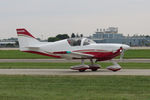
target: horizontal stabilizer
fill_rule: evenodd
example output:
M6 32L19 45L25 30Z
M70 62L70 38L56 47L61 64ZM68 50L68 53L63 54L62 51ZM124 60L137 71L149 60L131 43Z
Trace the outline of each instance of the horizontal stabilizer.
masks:
M27 47L25 48L34 49L39 49L41 47L29 46L31 47Z
M42 44L31 45L33 44L30 45L25 47L25 48L32 49L40 49L41 45L42 46L44 45Z

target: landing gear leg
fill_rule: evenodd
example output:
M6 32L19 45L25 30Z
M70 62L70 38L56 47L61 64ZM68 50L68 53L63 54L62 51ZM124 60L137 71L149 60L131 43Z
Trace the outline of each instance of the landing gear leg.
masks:
M80 71L78 72L83 72L87 69L89 69L89 66L84 64L84 59L81 60L81 65L73 66L72 65L71 69L76 70Z
M96 71L101 67L97 64L94 64L93 59L90 59L91 65L89 65L89 69L91 69L92 71Z
M79 72L83 72L87 69L86 68L83 68L79 69ZM84 66L85 64L84 63L84 59L81 60L81 65Z
M84 63L84 59L81 60L81 65L73 66L72 65L71 69L76 70L80 71L78 72L83 72L88 69L91 69L92 71L96 71L101 67L97 64L94 64L93 59L90 59L91 64L89 65L85 65Z
M84 59L81 59L81 64L84 65Z
M115 72L121 69L121 67L117 62L113 61L111 62L115 65L109 66L108 65L107 69Z

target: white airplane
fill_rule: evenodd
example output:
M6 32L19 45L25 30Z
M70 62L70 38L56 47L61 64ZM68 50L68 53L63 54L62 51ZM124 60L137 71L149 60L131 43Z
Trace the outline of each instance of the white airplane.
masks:
M85 38L71 38L58 41L54 42L41 42L39 41L25 29L16 29L17 31L20 49L20 51L31 53L39 54L41 55L53 57L58 58L63 58L71 60L76 59L81 59L82 63L81 65L73 66L70 68L74 70L79 70L80 72L84 72L85 70L90 69L93 71L97 71L100 67L100 65L96 64L95 64L93 60L100 61L110 60L117 56L119 56L121 53L121 60L122 58L125 50L129 49L129 46L124 44L120 44L102 43L96 43L93 41L89 39ZM111 61L115 64L106 68L113 71L117 71L121 69L121 67L117 62ZM91 63L90 65L85 65L84 62L85 59L89 59Z

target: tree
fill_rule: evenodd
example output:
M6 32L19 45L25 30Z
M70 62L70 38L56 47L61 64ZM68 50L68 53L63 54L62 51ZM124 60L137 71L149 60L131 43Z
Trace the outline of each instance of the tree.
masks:
M54 37L49 37L48 40L48 42L54 42L60 40L58 38Z
M76 37L74 33L72 33L71 36L71 38L75 38Z
M150 38L150 36L148 35L144 36L147 38Z
M83 36L83 34L80 34L81 39Z
M59 34L55 37L58 38L60 40L61 40L69 38L70 37L66 34Z
M60 40L66 39L70 37L66 34L59 34L55 37L50 37L48 38L48 42L54 42Z

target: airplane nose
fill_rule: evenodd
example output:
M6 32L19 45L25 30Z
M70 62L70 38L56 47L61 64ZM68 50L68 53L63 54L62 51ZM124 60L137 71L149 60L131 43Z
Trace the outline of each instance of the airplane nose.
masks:
M131 47L129 46L124 44L122 45L123 49L127 50Z

